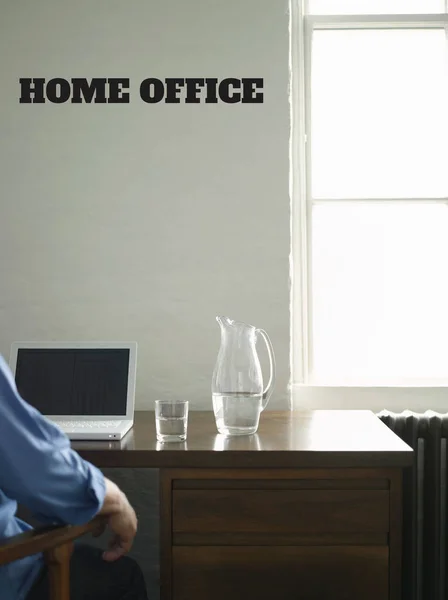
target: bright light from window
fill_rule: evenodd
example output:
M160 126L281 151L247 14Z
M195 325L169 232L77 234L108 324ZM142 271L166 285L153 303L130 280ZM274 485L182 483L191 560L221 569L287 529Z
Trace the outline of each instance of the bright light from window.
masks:
M448 82L447 41L444 29L414 30L369 30L315 31L313 35L311 100L312 122L312 194L314 198L349 198L448 197Z
M429 382L441 378L448 379L448 206L441 204L367 204L357 203L333 204L328 202L313 208L313 253L312 264L314 367L311 380L317 383L350 383L362 381L368 385L390 380L397 382L406 378Z

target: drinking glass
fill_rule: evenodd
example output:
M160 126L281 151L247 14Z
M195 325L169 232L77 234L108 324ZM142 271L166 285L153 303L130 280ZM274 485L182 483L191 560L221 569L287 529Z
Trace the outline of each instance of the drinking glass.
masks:
M185 400L155 400L155 415L157 440L160 442L178 442L185 441L187 437L188 417L189 403Z

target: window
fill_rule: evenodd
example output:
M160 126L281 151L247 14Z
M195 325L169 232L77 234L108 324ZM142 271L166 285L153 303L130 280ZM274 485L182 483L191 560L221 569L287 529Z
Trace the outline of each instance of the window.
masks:
M293 227L293 338L292 359L293 385L299 389L299 405L319 399L321 406L332 406L344 397L351 397L350 408L402 408L448 410L448 9L445 0L312 0L302 3L297 0L292 3L291 53L293 134L291 138ZM405 404L399 407L392 397L395 393ZM375 406L369 405L366 399L375 397Z

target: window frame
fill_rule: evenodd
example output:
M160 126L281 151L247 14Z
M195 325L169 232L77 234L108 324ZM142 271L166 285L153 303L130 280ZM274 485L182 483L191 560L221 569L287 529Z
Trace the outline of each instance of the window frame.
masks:
M422 411L429 408L443 412L448 411L448 384L420 385L408 385L397 382L386 386L381 384L367 385L363 384L342 386L312 383L310 376L312 369L312 290L311 271L312 241L311 237L313 204L339 201L334 199L312 198L311 191L311 58L312 36L314 30L366 29L387 28L394 29L445 28L448 49L448 0L445 0L445 13L422 15L307 15L307 0L290 0L290 117L291 123L290 146L290 175L291 241L290 268L291 292L291 338L290 357L291 379L291 408L335 408L381 410L385 408L398 411L407 409ZM448 197L438 198L381 198L339 199L345 202L425 202L448 203Z

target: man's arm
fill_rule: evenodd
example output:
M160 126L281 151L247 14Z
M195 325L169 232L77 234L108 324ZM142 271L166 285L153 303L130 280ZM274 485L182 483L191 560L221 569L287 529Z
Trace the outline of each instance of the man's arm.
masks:
M69 439L59 428L21 398L18 392L12 375L4 360L0 356L0 487L6 495L29 508L38 517L60 523L81 524L88 522L102 506L105 494L105 484L104 477L98 469L85 461L71 449Z
M86 523L97 514L109 515L109 525L116 536L111 542L111 550L105 555L106 559L113 560L130 549L137 525L135 514L126 497L116 485L104 477L100 470L80 457L70 446L70 440L58 427L20 397L11 372L0 355L0 488L10 498L22 504L44 521L76 525Z

